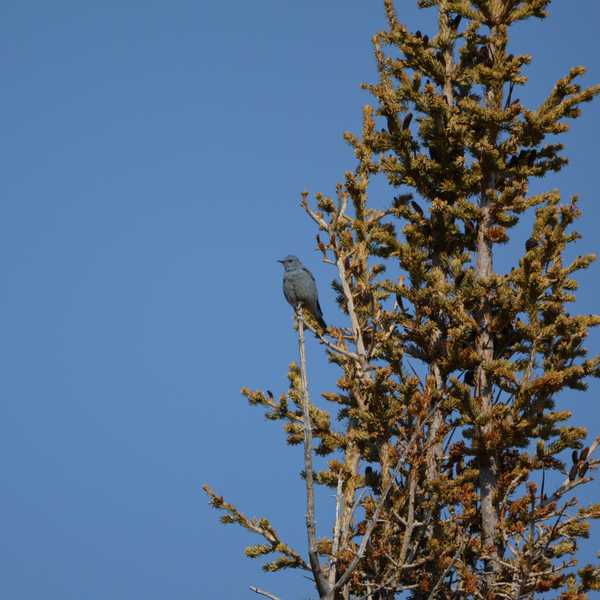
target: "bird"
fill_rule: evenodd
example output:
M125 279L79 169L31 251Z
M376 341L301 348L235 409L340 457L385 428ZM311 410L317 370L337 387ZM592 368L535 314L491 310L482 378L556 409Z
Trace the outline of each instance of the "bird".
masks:
M295 309L301 304L316 320L323 329L327 329L319 302L317 288L315 279L311 272L306 268L296 256L290 255L278 261L284 266L283 283L283 292L286 299L291 306Z

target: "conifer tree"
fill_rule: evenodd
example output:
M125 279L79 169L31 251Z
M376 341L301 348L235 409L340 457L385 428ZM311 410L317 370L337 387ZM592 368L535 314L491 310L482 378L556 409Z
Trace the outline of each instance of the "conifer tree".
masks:
M556 137L568 130L568 119L579 118L581 105L600 93L600 85L584 89L577 83L585 69L576 67L559 79L540 106L524 106L516 91L528 81L523 71L531 56L510 54L510 27L522 20L545 17L551 0L420 0L419 7L438 11L437 32L412 32L398 20L392 0L384 0L388 27L373 38L379 80L366 86L373 104L365 107L361 135L344 134L359 163L337 187L335 196L302 194L301 205L316 225L316 246L335 271L333 286L346 322L322 332L300 308L297 315L300 361L289 366L289 388L276 399L271 392L242 390L251 404L266 409L266 418L282 422L289 444L303 444L308 552L288 546L267 519L251 519L206 486L212 505L223 512L222 521L241 525L264 539L245 551L250 558L271 555L266 571L294 568L309 571L320 599L390 600L407 594L413 599L530 598L546 592L565 600L585 599L590 590L600 590L600 566L577 564L578 541L588 535L590 519L600 518L600 504L585 506L573 491L589 482L600 461L593 457L600 437L586 446L586 430L569 424L570 411L556 409L557 398L563 389L586 390L586 379L600 375L600 357L589 357L584 344L590 328L600 323L597 315L572 314L577 272L587 268L595 257L583 255L568 263L564 251L580 236L571 228L580 215L576 197L565 201L556 190L530 195L530 180L561 169L567 163ZM304 344L306 328L317 337L328 360L340 370L336 390L321 392L324 409L309 399ZM533 225L523 253L509 273L494 271L494 252L511 241L511 230L529 213ZM329 486L336 491L335 521L315 529L314 486ZM368 197L369 183L381 174L389 185L388 199L375 201Z

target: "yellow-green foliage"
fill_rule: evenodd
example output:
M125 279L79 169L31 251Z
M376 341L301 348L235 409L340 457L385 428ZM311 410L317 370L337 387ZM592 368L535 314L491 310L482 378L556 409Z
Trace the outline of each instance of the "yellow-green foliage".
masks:
M588 519L600 517L599 505L579 506L571 491L588 482L598 463L593 454L599 440L585 448L586 430L566 424L572 412L555 408L558 395L565 390L586 390L586 379L600 375L600 357L589 357L584 344L590 328L600 324L600 316L573 314L577 273L586 269L596 257L581 255L568 264L564 252L580 237L572 227L581 214L576 197L564 202L557 190L530 195L530 180L564 168L563 146L555 139L600 90L600 86L580 87L584 67L575 67L555 84L538 106L525 106L515 92L528 81L524 69L533 57L509 53L510 28L516 21L545 16L551 0L421 0L420 6L438 11L438 29L428 35L410 31L397 17L392 0L384 0L388 27L373 38L379 80L366 85L373 103L364 107L362 132L344 134L358 162L332 195L316 194L313 208L306 193L300 202L318 228L316 247L336 270L332 286L347 322L329 329L322 347L339 372L336 390L323 392L321 406L310 407L314 452L332 459L316 476L317 483L335 488L341 479L341 506L354 515L340 539L336 562L338 576L353 559L373 513L381 503L380 521L349 584L349 592L359 597L385 583L393 593L411 589L415 598L468 598L481 591L488 598L522 598L556 589L562 598L583 598L587 591L600 589L600 570L596 564L576 570L577 540L589 536ZM288 371L289 389L276 397L270 392L242 390L250 404L265 408L268 420L281 420L290 445L304 443L300 370L293 362ZM212 505L225 511L225 522L243 525L269 542L246 549L249 557L275 552L279 557L265 568L311 567L281 541L267 521L251 521L209 490ZM510 273L494 273L491 259L498 245L511 244L512 229L530 212L533 222L527 244ZM378 175L390 185L387 197L368 198L370 181ZM317 544L323 557L335 552L332 532ZM492 491L487 516L482 512L484 481ZM486 538L485 519L494 525L493 539Z

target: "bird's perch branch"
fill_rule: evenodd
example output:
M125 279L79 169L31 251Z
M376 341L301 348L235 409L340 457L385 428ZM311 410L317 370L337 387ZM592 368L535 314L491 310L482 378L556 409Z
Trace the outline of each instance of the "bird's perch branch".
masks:
M296 309L296 315L298 323L298 330L302 391L302 402L304 421L304 460L307 504L306 517L306 523L309 551L309 561L320 596L323 597L327 595L329 590L329 584L321 568L317 548L317 541L314 508L314 482L312 448L312 428L310 414L310 402L308 390L304 332L304 318L300 304Z

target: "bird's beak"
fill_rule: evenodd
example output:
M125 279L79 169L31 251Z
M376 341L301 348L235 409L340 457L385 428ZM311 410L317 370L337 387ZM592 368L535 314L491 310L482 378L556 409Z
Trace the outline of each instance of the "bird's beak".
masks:
M282 265L284 262L284 261L279 259L277 259L277 262L280 262Z

